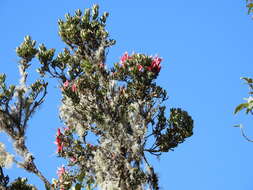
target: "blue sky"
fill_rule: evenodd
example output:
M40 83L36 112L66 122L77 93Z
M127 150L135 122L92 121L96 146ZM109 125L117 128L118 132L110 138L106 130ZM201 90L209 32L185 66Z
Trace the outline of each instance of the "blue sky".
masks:
M107 28L113 38L118 42L109 52L107 63L111 64L117 61L125 51L160 55L164 59L158 83L166 89L170 98L166 104L168 107L180 107L188 111L192 116L195 122L194 135L172 152L164 154L159 161L152 159L155 168L159 175L161 189L189 190L227 190L252 190L253 186L252 180L253 176L252 169L253 144L245 141L241 136L238 128L233 128L234 124L243 123L249 135L253 138L252 120L242 114L234 117L233 112L236 105L242 102L244 97L247 97L247 87L239 78L243 76L252 76L253 28L253 20L247 13L244 0L237 1L225 0L214 0L210 1L192 0L169 1L161 0L154 1L142 0L115 1L61 0L14 1L0 0L0 21L1 25L0 36L0 72L7 73L10 84L18 82L17 58L15 54L15 49L22 41L24 36L28 34L39 43L44 43L49 47L53 47L61 50L64 46L57 35L57 19L62 18L66 12L72 13L78 8L82 9L91 7L95 3L100 3L101 10L110 12L110 15ZM59 122L57 115L61 97L57 88L57 83L53 82L50 87L48 99L31 121L27 139L28 145L36 158L36 163L49 179L56 176L56 168L65 162L56 158L54 140L56 128L63 125ZM12 179L21 175L29 177L30 182L43 189L41 182L34 176L26 173L15 167L5 171ZM6 142L8 150L12 149L8 138L1 133L0 140Z

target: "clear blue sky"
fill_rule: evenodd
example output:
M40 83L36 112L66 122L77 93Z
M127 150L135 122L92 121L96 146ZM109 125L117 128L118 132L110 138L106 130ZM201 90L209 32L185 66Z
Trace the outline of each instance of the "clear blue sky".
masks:
M249 136L253 137L252 120L241 114L234 116L233 111L236 105L242 102L243 97L247 97L247 86L240 80L240 76L252 76L253 28L253 20L247 13L244 0L214 0L210 1L194 0L167 1L163 0L151 1L145 0L112 1L70 0L28 0L18 1L0 0L0 7L0 71L8 74L8 80L11 84L18 80L17 60L15 49L23 39L25 35L29 34L40 43L44 43L49 47L56 47L59 51L63 46L57 34L57 19L62 17L67 12L73 13L76 8L82 9L90 7L93 3L99 3L102 10L110 12L108 27L112 38L117 39L117 44L110 50L107 64L115 63L125 51L145 53L153 55L157 54L163 57L163 66L158 83L166 89L170 97L167 103L168 107L182 107L190 113L195 121L194 135L172 152L164 154L159 161L152 160L154 166L160 177L160 185L163 190L171 189L176 190L253 190L253 176L252 169L253 143L246 142L241 136L238 128L233 128L233 124L244 123ZM56 87L58 83L52 83L48 99L31 121L27 141L29 147L36 157L36 163L49 179L56 176L56 168L64 162L56 157L56 148L53 143L57 126L63 126L59 122L57 114L60 103L60 94ZM12 179L20 175L29 177L31 183L38 185L39 189L43 189L42 184L33 176L14 168L5 171ZM0 141L6 142L11 152L11 147L7 137L0 134Z

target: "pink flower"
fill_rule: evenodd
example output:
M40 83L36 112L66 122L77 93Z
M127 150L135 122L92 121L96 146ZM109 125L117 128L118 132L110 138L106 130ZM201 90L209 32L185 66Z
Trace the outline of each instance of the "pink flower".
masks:
M63 151L63 143L61 138L62 134L59 128L58 127L57 132L55 144L57 145L57 153L59 153Z
M59 153L63 151L63 144L60 137L58 135L56 138L56 142L55 143L57 146L57 153Z
M105 65L104 63L101 63L98 65L100 69L103 69Z
M148 66L147 69L150 71L152 71L152 66Z
M161 65L160 64L162 60L161 58L157 57L155 57L152 61L151 65L146 68L150 71L152 71L158 73L159 73L161 69Z
M69 159L71 160L69 161L73 162L76 162L78 160L74 157L73 157Z
M76 92L77 91L77 87L76 84L73 84L71 88L72 90L72 92Z
M131 58L126 51L123 56L122 56L120 60L121 60L121 64L122 63Z
M156 66L160 65L160 64L162 60L161 58L157 57L156 56L153 60L152 64L156 65ZM154 62L154 63L153 64L153 62Z
M63 135L62 134L60 128L58 128L57 131L57 136Z
M142 65L137 65L138 71L142 71L143 67Z
M58 178L61 179L63 174L66 172L66 171L64 166L63 166L59 168L58 167L57 172Z
M65 89L66 88L69 86L69 82L70 81L66 80L63 85Z

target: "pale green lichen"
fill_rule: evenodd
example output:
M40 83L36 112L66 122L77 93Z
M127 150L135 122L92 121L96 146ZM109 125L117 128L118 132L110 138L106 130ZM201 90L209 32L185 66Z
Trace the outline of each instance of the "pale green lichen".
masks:
M12 166L13 162L13 157L14 159L13 155L12 155L6 151L5 146L4 144L0 142L0 165L1 167L10 168Z

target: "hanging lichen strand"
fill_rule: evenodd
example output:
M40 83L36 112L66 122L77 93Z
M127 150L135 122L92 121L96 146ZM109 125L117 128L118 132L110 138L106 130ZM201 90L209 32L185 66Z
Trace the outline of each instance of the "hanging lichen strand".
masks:
M165 116L166 108L163 103L167 98L166 91L155 83L161 69L162 58L148 56L144 54L131 54L125 53L112 69L108 69L105 63L106 59L107 48L115 44L114 40L109 39L109 35L105 28L108 12L99 17L98 5L94 5L92 9L86 9L83 15L78 9L74 16L67 14L64 20L59 20L59 36L68 46L56 56L54 49L47 49L43 44L36 48L36 44L30 37L26 37L24 42L17 48L17 53L21 59L21 73L25 82L27 75L25 71L30 65L30 61L36 56L41 66L37 70L43 78L47 76L56 78L61 84L62 97L60 111L60 116L66 127L58 130L56 136L57 154L68 161L68 165L58 168L58 179L54 179L51 185L38 171L30 171L38 175L44 182L47 188L64 190L71 189L93 189L97 187L103 190L130 190L159 189L158 180L153 168L149 163L146 154L158 156L173 149L193 134L193 121L187 113L179 108L170 109L169 119ZM34 158L30 155L24 144L25 136L26 121L35 110L36 106L43 102L47 84L42 79L29 88L21 84L19 88L10 87L8 91L3 79L1 79L2 91L0 102L3 116L7 120L1 126L13 139L21 144L16 143L17 150L25 159L25 164L32 163ZM21 101L15 109L28 111L24 113L25 118L21 137L22 141L18 141L20 128L16 126L15 114L4 115L6 102L17 93L18 99L23 99L29 91L31 99L26 102ZM97 143L91 144L87 137L88 133L97 137ZM39 93L43 94L43 99L37 103L36 98ZM8 125L14 126L10 128L4 127ZM22 150L26 151L24 156Z

